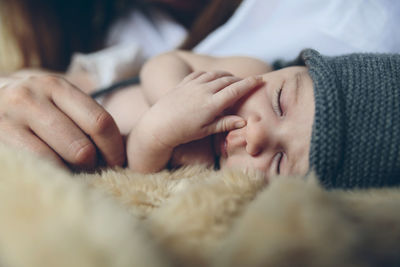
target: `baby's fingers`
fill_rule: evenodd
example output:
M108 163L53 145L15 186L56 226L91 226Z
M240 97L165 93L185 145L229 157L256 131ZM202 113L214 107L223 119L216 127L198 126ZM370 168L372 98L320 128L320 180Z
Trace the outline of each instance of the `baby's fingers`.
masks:
M225 116L218 118L212 123L207 127L208 135L214 134L217 133L229 131L240 128L244 127L246 125L246 121L242 118L238 116L234 115L227 115L229 116Z
M229 85L221 90L214 94L214 99L216 106L221 109L217 111L221 111L231 106L240 99L256 87L262 84L263 82L262 77L249 77Z
M201 83L205 83L213 81L222 77L228 76L232 76L232 74L228 72L224 71L220 71L216 70L218 71L211 71L205 72L197 77L196 80L196 82Z
M182 85L187 83L197 78L206 72L204 71L195 71L191 73L186 76L180 83Z

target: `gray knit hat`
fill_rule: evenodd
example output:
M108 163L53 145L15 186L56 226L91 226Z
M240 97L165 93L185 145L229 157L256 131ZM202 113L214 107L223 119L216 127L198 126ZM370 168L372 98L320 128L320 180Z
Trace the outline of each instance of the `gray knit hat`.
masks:
M323 185L329 188L378 187L400 185L400 55L388 54L353 54L335 57L322 56L315 50L307 49L300 54L298 63L301 62L307 66L314 85L315 105L315 118L312 133L310 153L310 170L315 170Z

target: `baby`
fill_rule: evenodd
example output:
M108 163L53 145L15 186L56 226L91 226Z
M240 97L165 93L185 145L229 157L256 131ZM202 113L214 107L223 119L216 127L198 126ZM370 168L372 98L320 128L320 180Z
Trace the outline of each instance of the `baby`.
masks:
M270 73L270 67L259 60L242 57L217 58L180 51L175 51L154 58L145 65L141 73L141 90L136 92L144 95L140 97L136 95L135 99L147 100L152 108L131 112L144 114L137 121L126 119L130 126L121 126L126 129L132 128L127 143L128 167L143 172L153 172L161 170L168 165L174 167L196 163L211 165L215 163L222 167L255 168L265 173L268 177L275 174L305 173L308 169L308 156L313 118L313 100L312 83L305 67L293 67ZM120 126L123 115L114 114ZM199 70L213 70L207 72Z
M141 72L141 91L136 90L134 94L143 94L137 99L146 100L149 105L134 113L141 114L127 124L128 120L118 119L122 114L118 114L109 101L109 109L122 129L128 129L127 152L129 167L141 172L156 172L166 167L197 163L213 164L216 157L221 168L258 169L268 177L281 174L304 174L311 170L315 171L326 187L363 187L395 185L400 183L400 145L398 133L400 133L400 55L355 54L338 57L325 57L310 49L304 51L290 66L271 72L269 66L255 59L239 57L227 58L216 58L178 51L162 55L148 62Z

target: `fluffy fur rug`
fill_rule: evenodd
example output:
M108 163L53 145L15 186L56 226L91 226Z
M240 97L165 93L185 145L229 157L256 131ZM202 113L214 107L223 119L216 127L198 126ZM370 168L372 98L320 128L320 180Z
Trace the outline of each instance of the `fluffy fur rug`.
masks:
M400 190L395 188L374 190L326 191L321 188L314 177L277 178L267 187L257 175L247 175L237 172L216 172L199 167L194 167L151 175L141 175L125 170L109 170L99 174L73 175L30 156L4 148L0 148L0 267L105 266L121 267L130 266L353 266L400 266Z

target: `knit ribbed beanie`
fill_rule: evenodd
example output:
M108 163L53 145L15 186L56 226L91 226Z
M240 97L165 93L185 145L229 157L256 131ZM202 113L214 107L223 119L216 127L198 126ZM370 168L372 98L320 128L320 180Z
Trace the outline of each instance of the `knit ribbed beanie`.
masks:
M307 66L314 85L315 107L315 117L313 125L310 152L310 169L316 172L323 185L329 188L379 187L396 185L400 185L400 55L388 54L351 54L343 56L333 57L322 56L315 50L307 49L301 53L299 59Z

